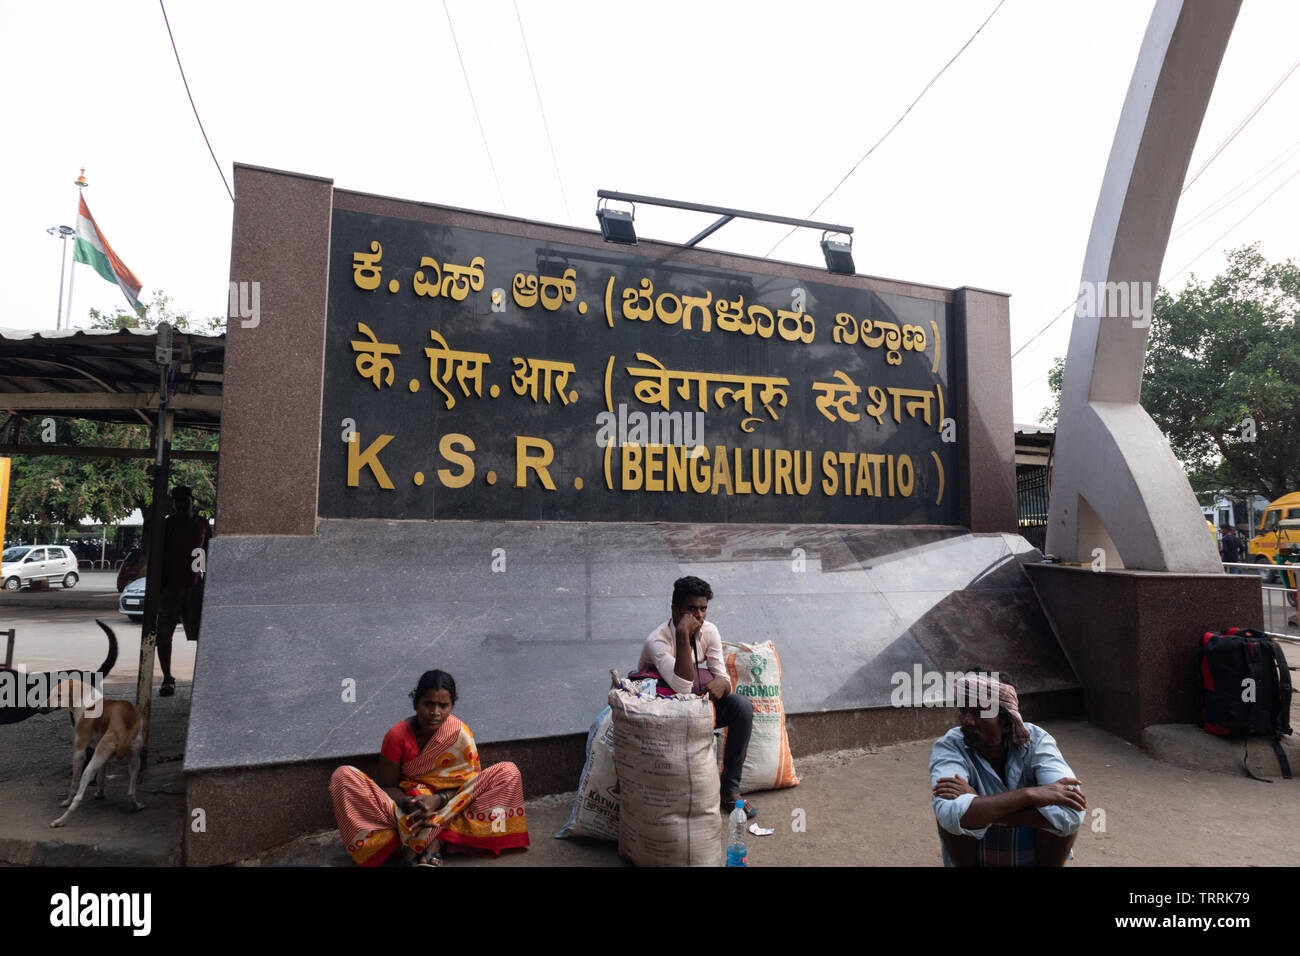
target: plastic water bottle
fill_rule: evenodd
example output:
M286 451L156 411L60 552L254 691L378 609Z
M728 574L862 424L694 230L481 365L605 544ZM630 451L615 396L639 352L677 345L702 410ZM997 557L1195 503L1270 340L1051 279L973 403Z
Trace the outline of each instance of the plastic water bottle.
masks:
M748 820L742 799L735 802L734 808L729 817L729 832L726 867L747 867L747 826Z

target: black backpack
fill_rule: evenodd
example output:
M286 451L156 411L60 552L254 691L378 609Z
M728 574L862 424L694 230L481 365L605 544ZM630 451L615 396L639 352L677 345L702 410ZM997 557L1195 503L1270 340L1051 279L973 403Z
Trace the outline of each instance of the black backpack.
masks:
M1202 637L1203 651L1201 665L1203 692L1202 727L1212 735L1237 737L1270 736L1284 778L1291 779L1291 769L1280 742L1282 735L1292 733L1289 718L1292 689L1287 662L1278 643L1261 631L1233 627L1222 633L1206 632ZM1247 775L1260 779L1246 766Z

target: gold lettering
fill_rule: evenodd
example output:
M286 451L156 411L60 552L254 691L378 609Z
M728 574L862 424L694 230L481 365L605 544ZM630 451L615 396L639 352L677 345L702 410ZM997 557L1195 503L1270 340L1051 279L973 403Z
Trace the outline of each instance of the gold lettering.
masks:
M735 494L751 494L751 483L743 477L743 468L742 449L737 448L734 450L735 464L734 472Z
M347 483L349 487L358 487L360 471L363 466L368 467L379 486L385 489L392 490L394 486L378 458L378 453L396 436L380 434L364 451L359 451L361 439L359 433L354 432L352 438L348 443Z
M714 308L720 330L731 332L743 331L744 297L742 296L733 302L719 298L716 302ZM752 332L752 322L748 331Z
M824 476L822 483L822 490L824 495L831 496L835 495L838 487L838 476L835 469L837 462L837 457L835 452L828 451L823 453L822 460L822 468Z
M775 329L775 320L771 311L763 306L755 304L749 307L748 314L755 329L760 337L766 339L771 338Z
M476 292L482 290L484 283L483 267L486 261L480 256L475 256L468 267L444 263L443 271L444 275L441 285L441 296L450 298L454 301L463 301L468 295L471 289Z
M861 393L860 387L854 383L846 373L841 370L835 370L834 376L841 384L830 382L813 382L812 389L816 392L822 392L815 400L816 409L829 421L843 420L853 422L860 420L860 415L847 406L857 404Z
M377 241L372 241L370 245L371 253L353 252L354 284L360 288L370 291L378 287L382 278L382 268L379 264L382 256L382 245Z
M751 449L751 458L752 470L751 479L754 492L761 495L766 495L770 490L772 483L772 454L771 449L758 449Z
M774 493L778 495L783 494L793 494L793 487L791 481L792 456L788 450L778 449L775 453L775 486Z
M811 489L812 477L812 453L808 451L794 452L794 477L795 489L800 496L806 496Z
M436 348L425 348L424 351L430 362L430 380L444 395L447 410L455 406L455 399L443 383L449 382L454 371L463 396L468 397L470 393L466 378L473 384L475 396L481 397L482 376L483 366L489 364L491 360L487 353L451 350L446 341L434 330L430 330L430 337L436 344ZM440 364L444 367L439 377Z
M732 484L726 446L719 445L714 448L713 465L713 476L711 494L717 495L720 487L725 487L727 495L733 494Z
M883 414L888 406L886 394L882 388L873 385L868 387L867 392L871 402L863 409L868 415L876 420L879 425L883 426Z
M557 311L565 301L572 302L576 296L575 269L567 268L561 277L541 276L540 281L541 286L540 299L543 308L549 311Z
M710 487L708 463L709 453L707 448L699 446L696 455L691 459L690 474L691 490L698 494L709 493Z
M645 475L644 490L648 492L664 492L664 483L662 474L664 465L663 458L664 446L657 444L647 445L645 456Z
M712 325L712 313L709 307L712 302L712 292L707 290L704 298L683 295L681 299L682 305L682 327L688 330L692 329L691 318L693 311L699 310L701 321L701 332L710 332Z
M914 487L914 469L909 455L904 454L897 457L898 488L902 497L910 497Z
M378 343L377 338L365 323L357 322L357 329L371 341L353 340L349 343L358 354L355 363L357 372L363 377L371 380L378 391L381 387L381 377L386 385L392 385L394 374L393 363L384 355L401 354L398 345Z
M805 313L782 310L778 310L778 332L781 338L787 341L809 344L813 341L815 330L815 322L812 316Z
M857 495L875 495L871 479L868 460L866 455L857 455L857 481L853 493ZM846 479L846 493L848 488Z
M548 467L554 458L554 449L550 442L542 438L517 435L516 440L516 462L515 487L526 487L526 472L530 470L534 471L542 485L547 491L555 491L556 487L549 473Z
M632 288L625 288L623 292L623 314L625 319L632 320L649 321L653 316L654 312L653 299L653 285L648 278L642 278L640 282L640 292ZM643 301L645 304L637 304Z
M511 386L515 394L522 396L528 393L535 404L539 399L539 376L541 380L542 399L549 405L551 401L552 379L554 375L556 391L563 405L569 405L568 388L568 376L576 371L574 364L533 358L512 357L512 361L516 370L511 379Z
M859 329L855 318L849 313L840 312L836 315L835 320L836 326L833 330L832 334L834 342L853 345L859 341Z
M668 492L688 490L688 467L687 462L689 453L693 450L681 445L669 445L667 449L666 489Z
M475 450L475 444L468 436L457 433L449 433L442 436L439 443L439 452L449 464L460 466L460 472L453 472L449 469L437 469L437 475L442 485L449 488L463 488L473 480L475 469L473 459L463 452Z
M681 318L682 306L680 298L668 291L659 295L655 301L655 312L660 321L669 325L676 325ZM671 307L664 307L665 300L669 301Z
M636 444L622 444L620 448L621 472L621 490L628 491L640 490L643 481L642 458L642 448Z
M538 291L538 279L536 275L520 273L515 274L512 285L512 295L516 304L523 308L530 308L537 304L539 296Z
M428 297L435 297L439 295L441 280L441 270L438 261L431 257L420 257L420 269L415 272L412 284L413 289L417 295ZM427 281L423 269L431 268L434 276L432 283Z

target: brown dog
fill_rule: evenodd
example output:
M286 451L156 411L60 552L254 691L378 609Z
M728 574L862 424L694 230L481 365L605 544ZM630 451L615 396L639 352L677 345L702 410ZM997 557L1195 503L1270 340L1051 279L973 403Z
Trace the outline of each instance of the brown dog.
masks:
M78 681L66 680L60 683L50 702L51 709L66 708L71 711L74 728L73 770L68 797L59 804L68 810L51 823L51 827L61 827L80 803L91 780L98 774L96 799L103 799L106 776L105 766L110 759L128 759L130 773L128 795L134 811L143 810L143 806L136 798L136 786L141 764L141 715L131 702L105 699L92 686ZM94 752L88 766L83 770L86 749L93 746Z

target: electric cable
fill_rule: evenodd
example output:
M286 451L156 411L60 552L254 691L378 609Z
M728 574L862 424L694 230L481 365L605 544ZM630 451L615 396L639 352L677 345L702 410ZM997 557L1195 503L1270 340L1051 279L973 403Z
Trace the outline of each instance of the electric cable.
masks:
M568 200L559 166L556 152L551 134L531 56L518 5L518 0L514 0L514 7L534 87L539 109L550 149L553 164L562 196L565 210L570 226L575 222Z
M901 123L925 94L953 63L969 46L1007 0L1000 0L996 7L944 66L935 74L901 115L849 170L836 185L804 218L811 219L817 212L838 190L867 158L876 150ZM792 227L764 256L769 257L799 227Z
M504 195L501 184L478 108L473 94L472 88L458 42L446 0L443 1L444 10L467 89L480 131L488 161L497 188L503 211L508 214L509 210Z
M230 187L204 128L186 78L167 15L163 0L159 0L166 27L183 83L198 125L227 192L233 204L234 201L233 192Z

